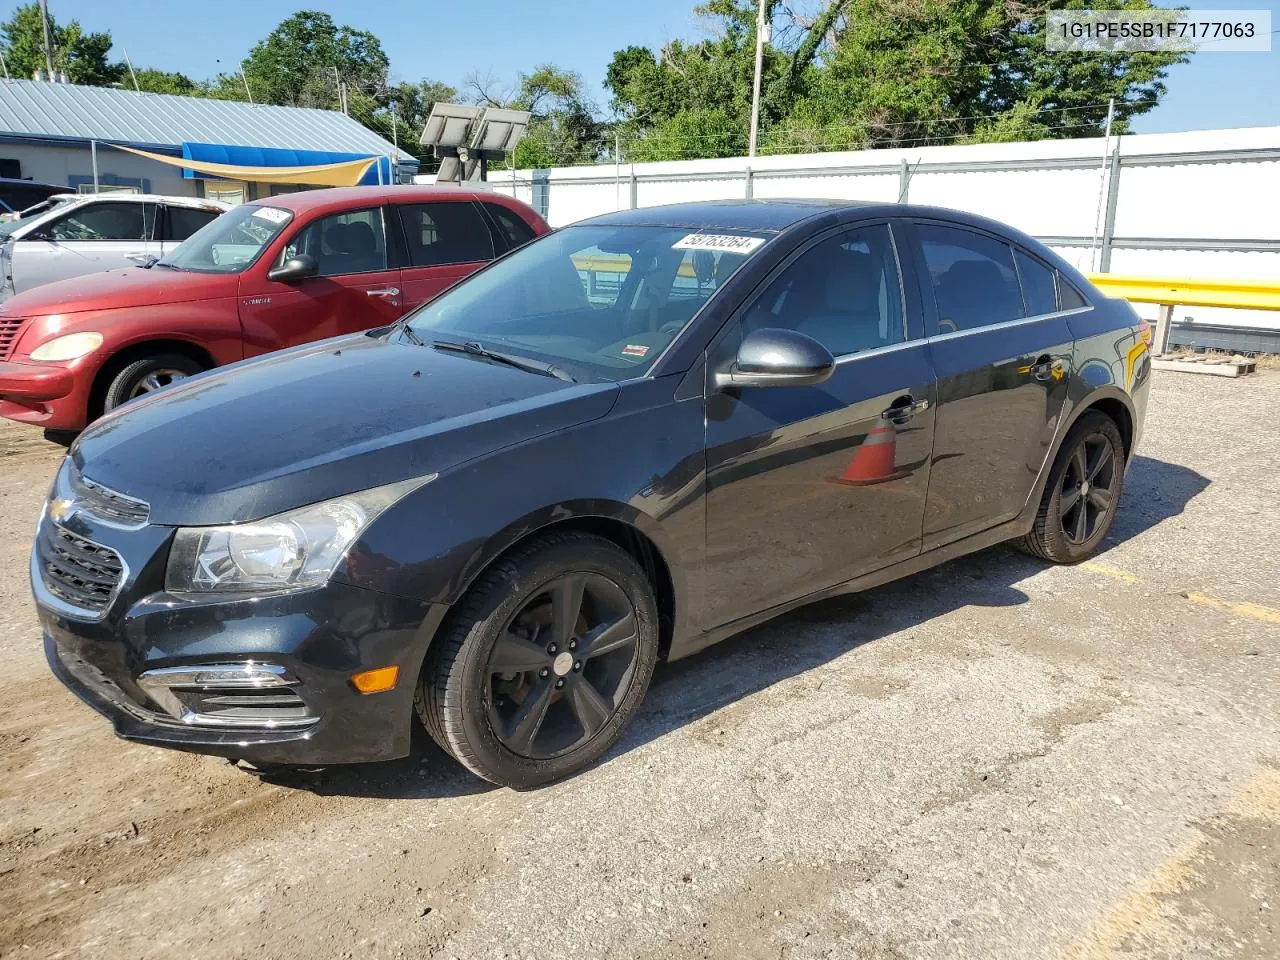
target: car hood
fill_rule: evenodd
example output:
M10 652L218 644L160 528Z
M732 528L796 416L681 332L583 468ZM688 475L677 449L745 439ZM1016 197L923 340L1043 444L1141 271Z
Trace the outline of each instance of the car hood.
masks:
M4 304L5 314L28 317L136 307L155 304L184 302L236 295L239 281L238 274L212 274L153 267L149 269L131 266L98 273L87 274L45 284L10 297Z
M72 457L85 476L117 491L149 502L154 524L193 525L246 521L364 489L439 472L498 449L605 415L618 395L616 384L576 384L471 357L364 334L320 342L220 368L136 401L98 421L73 446Z

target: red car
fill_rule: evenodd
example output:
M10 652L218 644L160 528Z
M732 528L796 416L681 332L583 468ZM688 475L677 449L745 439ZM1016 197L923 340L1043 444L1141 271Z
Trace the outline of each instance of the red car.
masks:
M238 206L197 232L166 257L146 266L82 276L38 287L0 303L0 416L57 431L77 431L106 411L168 383L212 367L311 341L390 323L501 254L550 230L545 221L527 205L494 193L430 187L387 186L328 189L278 196Z

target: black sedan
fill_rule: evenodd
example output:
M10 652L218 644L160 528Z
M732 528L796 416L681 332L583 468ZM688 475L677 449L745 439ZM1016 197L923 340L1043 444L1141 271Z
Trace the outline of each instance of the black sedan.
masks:
M1110 528L1141 428L1149 384L1146 324L1033 238L976 216L922 206L747 200L622 211L559 230L501 259L388 329L339 338L219 369L128 405L83 433L58 474L37 533L30 569L51 669L130 740L270 764L368 761L405 755L415 714L444 748L481 778L522 788L563 777L605 754L639 707L657 660L678 658L815 598L867 588L1009 539L1051 562L1078 562L1094 552Z

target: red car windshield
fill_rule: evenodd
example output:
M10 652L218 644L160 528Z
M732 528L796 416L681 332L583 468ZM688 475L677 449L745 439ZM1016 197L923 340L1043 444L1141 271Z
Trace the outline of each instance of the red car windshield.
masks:
M237 207L205 225L160 261L159 265L181 270L205 273L239 273L253 264L293 218L292 211L277 207L247 204Z

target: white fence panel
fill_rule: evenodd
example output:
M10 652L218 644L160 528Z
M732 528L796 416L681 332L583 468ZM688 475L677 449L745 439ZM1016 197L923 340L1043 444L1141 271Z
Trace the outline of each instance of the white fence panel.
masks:
M1280 240L1280 161L1265 161L1124 166L1120 180L1115 228L1118 236L1163 238L1266 239Z
M1100 198L1101 156L1094 169L1073 168L947 172L922 171L911 176L908 201L969 211L1007 223L1035 236L1093 237Z
M816 170L813 176L791 175L772 175L767 171L756 171L753 180L753 196L757 198L792 198L797 197L896 202L899 196L899 175L896 168L881 174L837 174L825 175Z

